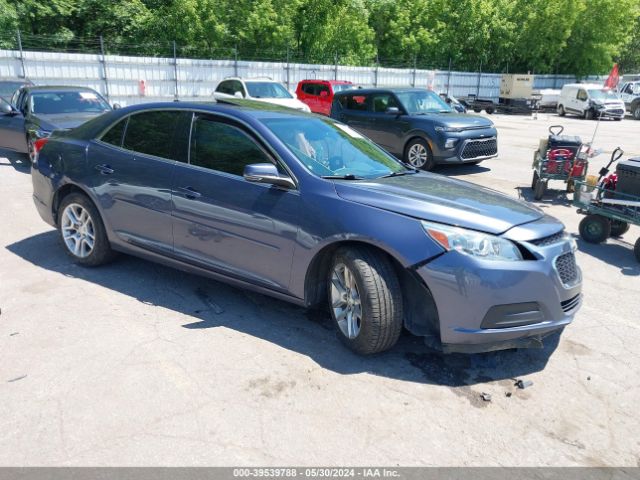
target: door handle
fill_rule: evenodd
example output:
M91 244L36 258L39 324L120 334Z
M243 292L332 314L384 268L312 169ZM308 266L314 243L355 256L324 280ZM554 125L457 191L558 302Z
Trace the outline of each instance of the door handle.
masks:
M203 195L191 187L187 186L188 187L180 187L178 190L188 199L195 199L199 198Z
M105 175L109 175L114 173L114 169L112 169L109 165L103 164L101 165L96 165L95 168L96 170L100 171L101 174Z

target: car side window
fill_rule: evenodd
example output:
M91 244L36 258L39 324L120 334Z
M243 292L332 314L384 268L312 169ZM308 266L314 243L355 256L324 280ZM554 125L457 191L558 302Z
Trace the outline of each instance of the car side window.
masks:
M364 95L360 95L356 94L354 95L346 95L341 98L340 102L343 108L350 110L363 111L367 111L367 97Z
M373 111L379 113L384 113L389 108L393 107L400 108L400 106L393 95L389 93L383 94L377 94L372 97L373 101L372 103Z
M578 100L583 101L587 100L588 98L587 93L584 89L580 89L578 92L577 97Z
M190 163L202 167L235 175L242 176L246 165L257 163L274 163L261 147L248 135L238 127L207 116L195 117L192 128L190 152Z
M140 153L172 160L176 160L172 141L177 123L181 115L180 111L150 111L131 115L129 118L123 143L123 147L129 150Z
M325 92L327 92L323 95L329 96L330 95L330 91L329 86L325 85L318 85L317 87L317 91L316 95L322 96L324 91Z
M216 92L218 92L228 94L233 94L231 93L230 82L228 81L221 81L216 88Z
M104 133L100 139L101 141L118 147L122 146L123 137L128 118L124 118L111 127L108 131Z
M311 95L317 96L318 94L317 89L317 85L312 83L308 83L303 85L303 90L306 94Z

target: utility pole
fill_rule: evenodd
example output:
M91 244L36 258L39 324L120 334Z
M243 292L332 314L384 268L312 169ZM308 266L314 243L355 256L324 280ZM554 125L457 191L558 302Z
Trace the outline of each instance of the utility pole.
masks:
M27 73L26 71L22 45L21 33L19 29L17 31L17 40L19 52L19 57L21 64L22 72L22 76L23 78L27 78Z
M290 53L289 46L287 46L286 55L286 80L287 88L289 91L290 87Z
M237 43L234 48L234 76L237 77L238 77L238 50Z
M374 87L377 87L378 85L379 64L379 57L380 56L376 55L376 64L374 72Z
M411 86L414 87L416 86L416 82L417 66L417 54L414 54L413 63L412 82Z
M481 58L479 68L477 84L476 97L477 99L479 96L480 87L482 72L482 60Z
M449 61L448 69L447 82L447 96L449 96L450 90L451 71L452 67L452 60L450 56Z
M173 44L173 48L174 70L174 76L175 86L174 97L174 101L178 101L179 96L178 79L177 53L176 41L174 39Z
M102 34L99 38L100 40L101 58L101 62L103 69L103 78L105 86L105 95L107 100L110 101L109 85L108 80L106 61L104 43Z
M338 80L338 55L337 50L334 55L334 80Z

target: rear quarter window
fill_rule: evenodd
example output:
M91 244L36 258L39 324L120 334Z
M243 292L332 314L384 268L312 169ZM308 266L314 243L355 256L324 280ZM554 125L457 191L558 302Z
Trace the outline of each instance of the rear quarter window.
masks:
M340 103L344 109L359 111L367 111L367 97L364 95L346 95L340 98Z
M123 146L122 145L123 137L127 121L127 118L124 118L111 127L109 130L104 133L100 139L102 142L119 147Z

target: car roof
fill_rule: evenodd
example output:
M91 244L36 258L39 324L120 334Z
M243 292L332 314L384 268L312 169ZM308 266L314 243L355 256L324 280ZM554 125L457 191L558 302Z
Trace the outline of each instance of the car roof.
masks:
M30 92L40 92L45 93L49 92L51 93L65 91L86 91L94 93L98 93L96 91L88 87L74 86L68 86L64 85L58 86L54 85L46 86L42 86L26 85L21 88Z
M336 93L336 96L352 95L356 92L360 95L368 94L372 93L391 92L396 93L419 92L423 92L428 90L425 88L419 88L409 87L405 88L401 87L395 87L385 88L379 87L377 88L366 88L350 90L345 91Z
M263 82L282 83L278 81L268 77L249 77L245 78L241 77L227 77L220 81L220 83L224 81L233 80L244 82L260 81Z
M305 79L298 82L301 83L306 82L311 83L315 82L316 83L322 83L326 84L327 83L332 85L347 84L352 84L354 83L350 81L340 80L335 80L313 79Z
M604 90L605 88L604 86L600 84L590 83L574 83L570 84L565 84L562 88L568 87L573 88L593 89L597 89Z

